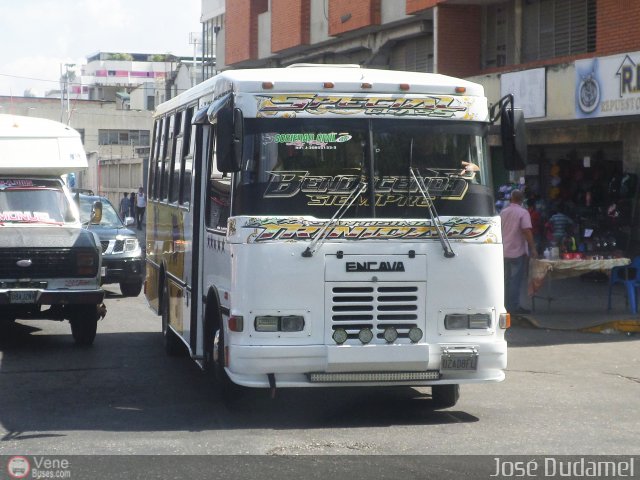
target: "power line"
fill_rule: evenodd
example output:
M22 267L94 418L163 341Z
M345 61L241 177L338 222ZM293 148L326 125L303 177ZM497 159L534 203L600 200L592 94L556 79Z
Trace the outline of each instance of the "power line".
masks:
M26 80L30 80L37 81L53 83L59 84L61 80L53 80L45 79L15 75L10 74L0 73L0 76L8 77Z

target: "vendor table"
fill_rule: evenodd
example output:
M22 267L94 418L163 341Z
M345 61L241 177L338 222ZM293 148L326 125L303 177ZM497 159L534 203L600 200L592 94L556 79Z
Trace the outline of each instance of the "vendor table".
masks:
M546 299L549 307L552 299L551 292L551 282L552 278L556 279L573 277L592 272L604 272L609 273L613 267L627 265L631 262L629 258L613 258L609 259L579 259L565 260L531 259L529 267L529 281L528 288L529 294L532 298L532 309L535 310L535 297ZM536 293L541 287L546 282L546 296L537 296Z

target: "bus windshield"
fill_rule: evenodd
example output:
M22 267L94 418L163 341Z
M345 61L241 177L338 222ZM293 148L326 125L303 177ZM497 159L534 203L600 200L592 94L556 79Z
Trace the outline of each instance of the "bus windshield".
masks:
M68 200L61 188L53 182L29 180L6 180L0 179L0 224L62 224L76 221L74 214L70 208Z
M493 211L486 143L486 125L472 122L366 119L262 119L246 120L242 171L234 190L234 215L307 215L323 218L329 217L363 182L368 186L346 213L343 218L424 218L428 217L427 202L412 178L411 169L423 178L430 196L442 215L492 215Z

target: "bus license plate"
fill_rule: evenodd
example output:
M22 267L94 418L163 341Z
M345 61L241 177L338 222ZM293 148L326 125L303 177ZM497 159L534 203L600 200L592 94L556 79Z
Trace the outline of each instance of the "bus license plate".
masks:
M28 304L35 303L36 299L36 291L10 291L9 294L10 303L15 304Z
M475 353L451 353L449 354L443 354L441 358L441 370L477 370L477 363L478 355Z

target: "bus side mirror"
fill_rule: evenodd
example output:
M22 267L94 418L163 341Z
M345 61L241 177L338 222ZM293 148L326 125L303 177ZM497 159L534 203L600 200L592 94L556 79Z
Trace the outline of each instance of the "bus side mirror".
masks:
M522 109L507 108L506 106L502 110L500 115L501 123L500 127L503 150L503 154L504 166L506 170L523 170L527 162L527 148L526 129L524 115Z
M93 203L91 212L90 221L91 224L98 224L101 222L103 205L101 201L97 201Z
M216 123L217 127L216 136L216 151L217 169L221 172L226 173L239 171L240 167L242 136L242 126L241 115L237 114L238 110L234 111L232 102L228 101L217 113L217 118ZM235 120L240 115L240 121Z
M234 124L233 147L233 152L235 159L235 164L238 170L240 170L242 163L243 150L244 128L244 122L242 112L240 109L234 109Z

